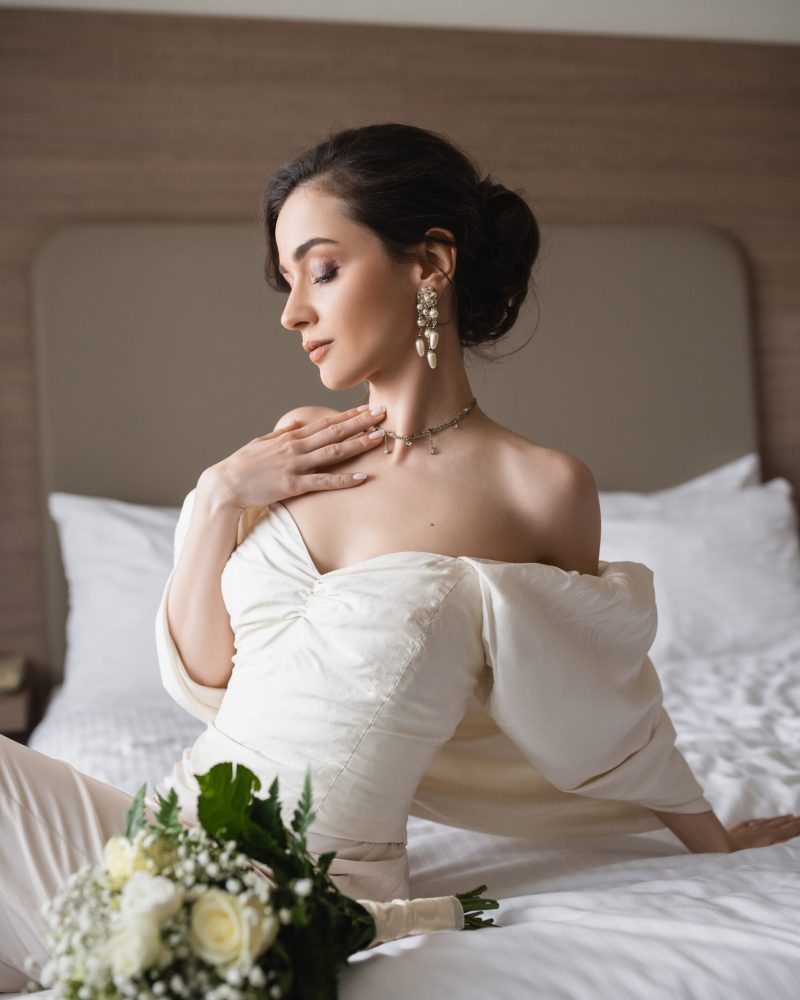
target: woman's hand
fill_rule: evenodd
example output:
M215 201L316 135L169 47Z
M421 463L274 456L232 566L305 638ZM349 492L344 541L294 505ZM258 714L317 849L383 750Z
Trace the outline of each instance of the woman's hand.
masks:
M325 416L304 425L298 421L252 440L225 459L205 471L200 478L212 479L215 492L224 498L224 504L245 510L250 507L262 507L283 499L313 491L341 489L359 485L364 479L354 479L352 473L316 471L366 452L382 440L382 435L371 439L367 432L373 425L377 426L386 414L385 410L376 415L365 407L356 407L334 416Z
M743 821L728 829L733 851L766 846L783 842L800 835L800 816L793 814L786 814L781 816L766 818L759 818Z
M679 813L651 810L681 841L693 853L731 853L735 851L770 845L788 840L800 834L800 816L792 814L768 818L747 820L727 829L712 810L696 813Z

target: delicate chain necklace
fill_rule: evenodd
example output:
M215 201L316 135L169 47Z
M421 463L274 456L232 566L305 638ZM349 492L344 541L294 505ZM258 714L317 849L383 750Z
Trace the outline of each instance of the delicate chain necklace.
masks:
M427 434L429 440L430 454L434 454L438 452L434 447L432 439L432 435L450 427L458 429L460 421L464 419L472 410L478 401L474 397L470 404L461 411L457 416L446 422L436 427L431 427L411 435L399 435L387 430L384 433L384 455L389 453L387 442L386 438L398 439L403 440L407 446L411 446L413 441Z

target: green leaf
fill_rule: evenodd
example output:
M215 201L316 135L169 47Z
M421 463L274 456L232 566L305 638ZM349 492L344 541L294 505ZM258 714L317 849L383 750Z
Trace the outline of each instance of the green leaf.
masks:
M279 798L278 779L277 776L270 785L268 797L266 799L254 797L249 813L252 820L280 844L281 850L285 850L288 845L287 832L283 822Z
M304 834L313 820L315 814L312 810L312 787L310 765L307 769L304 780L303 791L294 813L291 825L292 829L301 836Z
M329 867L336 855L336 851L331 851L319 855L317 865L319 871L323 874L327 873Z
M147 785L143 784L134 796L130 806L124 815L126 822L125 836L131 841L143 826L145 819L145 812L144 801Z
M200 789L197 802L198 819L207 833L221 841L235 839L238 849L253 859L264 863L272 870L279 885L285 885L293 878L304 875L303 859L297 857L288 846L286 831L281 819L277 777L272 783L268 800L253 797L253 792L261 787L260 779L244 765L233 766L229 761L214 765L205 775L196 775Z
M168 796L165 799L157 790L155 793L155 798L159 807L156 817L157 823L167 832L173 834L179 833L182 829L182 825L179 818L180 810L179 802L177 793L174 788L169 790Z
M241 764L234 766L230 761L214 765L206 774L196 776L200 789L197 802L198 818L207 832L212 836L222 839L235 838L246 825L249 818L249 809L253 792L261 787L260 779L250 770Z

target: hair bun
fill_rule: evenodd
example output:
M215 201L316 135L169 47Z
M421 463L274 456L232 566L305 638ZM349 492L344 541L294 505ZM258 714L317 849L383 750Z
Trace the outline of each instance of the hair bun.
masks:
M487 176L476 184L476 207L480 220L480 228L471 262L469 306L464 312L464 327L461 338L466 342L476 344L496 339L512 327L527 293L532 268L539 251L540 235L537 223L526 201L516 192Z
M478 205L478 209L481 215L484 219L488 220L490 216L492 208L492 203L496 201L496 196L502 191L507 190L504 186L493 181L488 177L480 181L477 186Z

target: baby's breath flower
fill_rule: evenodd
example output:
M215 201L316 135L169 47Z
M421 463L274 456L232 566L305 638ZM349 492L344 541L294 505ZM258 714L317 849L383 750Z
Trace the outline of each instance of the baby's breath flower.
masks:
M259 965L254 965L249 971L248 976L248 980L251 985L257 988L261 987L265 984L266 980L263 970Z
M281 923L285 925L291 923L292 916L291 915L291 910L287 908L281 908L278 912L278 917Z
M42 969L40 976L42 985L49 987L54 984L58 971L57 963L54 959L50 959L45 964Z
M295 880L294 885L295 892L302 897L308 896L312 892L313 883L310 878L303 878L298 880Z
M238 987L242 985L243 979L241 972L235 966L225 972L225 978L230 985Z

